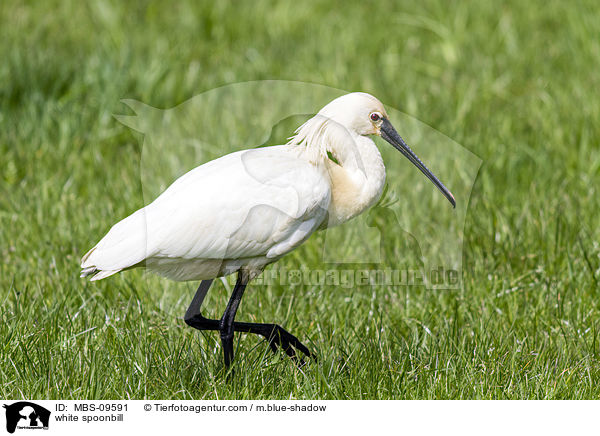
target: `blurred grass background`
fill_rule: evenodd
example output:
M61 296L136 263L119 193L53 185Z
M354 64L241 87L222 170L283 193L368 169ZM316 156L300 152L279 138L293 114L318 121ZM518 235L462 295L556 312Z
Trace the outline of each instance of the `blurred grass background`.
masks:
M600 170L600 74L600 9L596 2L444 2L239 2L78 2L72 0L37 2L2 1L0 14L0 397L9 398L470 398L598 398L600 392L598 287L600 259L598 219ZM164 292L179 290L181 315L193 293L193 284L172 284L159 279L147 281L139 270L91 284L79 278L79 259L114 222L144 205L140 180L141 136L117 122L111 114L124 113L121 98L132 98L160 108L172 107L206 90L237 81L283 79L323 84L340 89L365 91L446 134L484 160L473 190L465 227L463 290L434 293L417 287L336 289L270 286L245 298L238 318L279 322L317 351L320 359L299 371L285 356L271 356L265 343L251 336L238 340L236 380L227 384L221 374L221 351L215 334L200 335L160 306ZM218 314L228 297L222 288L211 297L211 313ZM284 266L316 265L294 254L282 260Z

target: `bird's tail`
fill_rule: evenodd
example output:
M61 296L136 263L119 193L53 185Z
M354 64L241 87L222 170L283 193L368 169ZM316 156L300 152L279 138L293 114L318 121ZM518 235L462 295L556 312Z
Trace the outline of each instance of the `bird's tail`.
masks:
M93 274L97 272L99 270L94 266L90 267L82 268L82 269L80 277L83 278Z
M89 265L88 259L93 251L97 248L95 246L87 253L83 257L81 261L81 268L82 268L80 276L82 278L92 275L94 275L91 279L91 281L101 280L102 279L110 276L122 270L121 269L111 270L101 270L94 265Z

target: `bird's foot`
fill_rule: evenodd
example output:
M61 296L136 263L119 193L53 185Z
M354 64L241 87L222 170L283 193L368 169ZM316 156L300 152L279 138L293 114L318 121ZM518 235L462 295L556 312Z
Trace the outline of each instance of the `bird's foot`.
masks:
M300 340L280 326L276 324L270 324L239 322L234 322L233 327L235 332L241 332L258 334L266 338L272 351L276 353L280 348L301 367L307 363L303 359L298 357L296 350L298 350L308 357L316 360L316 355L309 350ZM185 318L185 322L192 327L201 330L219 330L219 321L205 318L200 314ZM223 343L224 351L227 347L229 351L225 353L225 362L227 368L233 359L233 346L228 344L228 340Z
M273 324L268 334L263 335L268 341L271 349L275 354L280 347L286 354L296 362L299 367L303 367L306 363L303 358L299 358L296 353L297 349L307 356L316 360L316 355L310 352L308 348L296 337L278 325Z

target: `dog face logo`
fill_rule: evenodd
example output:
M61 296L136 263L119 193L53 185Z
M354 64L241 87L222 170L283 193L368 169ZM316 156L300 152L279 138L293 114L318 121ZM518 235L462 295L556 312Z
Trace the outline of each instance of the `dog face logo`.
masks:
M6 410L6 428L9 433L14 433L16 428L23 429L48 429L50 416L51 412L43 407L31 402L22 401L7 405L2 405Z

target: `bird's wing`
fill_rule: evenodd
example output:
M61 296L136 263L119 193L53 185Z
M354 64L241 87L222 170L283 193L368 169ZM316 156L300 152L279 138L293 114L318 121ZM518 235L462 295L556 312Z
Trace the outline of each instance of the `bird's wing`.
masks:
M179 178L153 202L113 226L107 234L82 260L83 273L101 271L101 278L115 272L138 264L149 258L198 259L235 259L262 256L276 258L290 251L309 237L325 219L330 200L330 187L326 172L292 154L286 145L248 150L227 155L196 168Z

